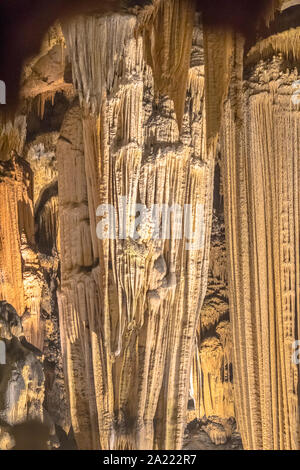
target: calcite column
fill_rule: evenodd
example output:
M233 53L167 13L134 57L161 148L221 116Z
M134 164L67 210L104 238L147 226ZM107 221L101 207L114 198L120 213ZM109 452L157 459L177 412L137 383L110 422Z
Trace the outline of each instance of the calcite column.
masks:
M293 38L289 43L287 32L282 40L274 37L266 46L260 44L250 53L248 66L242 83L242 54L236 54L236 80L232 82L229 100L226 105L222 142L222 154L224 165L225 211L230 284L230 304L234 343L233 353L234 367L235 403L239 428L245 449L299 449L299 366L292 359L294 341L299 338L299 308L300 290L299 275L300 271L299 256L299 192L300 170L299 162L300 114L299 105L293 100L294 84L299 78L296 68L281 55L270 56L271 47L293 51ZM257 62L263 53L266 60Z
M115 16L101 18L93 17L76 19L64 29L81 105L82 123L78 109L66 117L58 148L62 270L62 287L60 295L60 310L72 420L76 438L80 448L124 449L181 448L186 419L190 371L196 327L206 288L208 263L214 162L206 154L203 112L204 90L203 66L195 58L188 73L186 98L181 133L179 133L173 101L155 90L152 71L144 62L142 37L135 38L136 16ZM152 211L155 205L173 209L165 229L170 230L169 236L162 236L162 214L153 219ZM174 206L184 209L185 204L190 205L191 234L187 231L188 219L174 219ZM194 46L199 59L201 32L197 26L194 37ZM135 229L133 222L137 215L142 203L146 209ZM155 223L160 230L160 236L154 236ZM113 215L107 224L109 209Z
M97 297L96 284L94 280L94 269L97 263L97 258L93 250L88 207L87 186L83 147L83 134L81 112L78 104L74 103L65 116L59 140L57 144L57 151L59 183L59 205L61 256L61 282L62 290L59 296L61 342L66 384L68 390L73 428L79 447L84 449L99 448L98 420L96 411L95 392L91 342L93 335L90 320L91 316L97 317L97 311L100 307Z

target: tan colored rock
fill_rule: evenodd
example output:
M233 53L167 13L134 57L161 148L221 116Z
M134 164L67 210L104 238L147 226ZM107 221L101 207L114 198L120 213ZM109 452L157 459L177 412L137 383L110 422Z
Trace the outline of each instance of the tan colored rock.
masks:
M0 159L5 161L10 159L14 154L21 155L26 136L26 116L17 114L13 116L6 115L4 111L0 113Z
M0 448L47 448L51 428L51 447L57 446L53 422L69 433L69 413L79 449L167 449L192 448L182 440L187 421L195 418L193 442L198 434L200 448L241 448L235 426L235 416L245 449L299 449L299 365L292 362L293 344L299 337L299 109L297 96L299 47L299 27L266 38L252 46L245 59L244 50L254 39L258 8L253 10L247 25L237 5L224 29L219 7L214 21L214 2L186 0L153 0L153 4L131 8L121 13L103 17L96 13L73 18L60 29L59 23L50 28L37 56L30 58L23 68L20 111L14 116L0 115L0 300L11 302L16 309L0 303L0 338L7 346L9 361L0 382ZM215 155L220 147L222 156L222 190L225 196L226 251L223 222L214 218L213 232L210 238ZM187 221L171 215L164 227L162 214L153 220L153 205L176 206L192 205L193 238L202 238L202 246L190 250L191 234L177 235L186 229ZM56 92L63 92L59 118L55 117L55 130L59 129L67 103L73 99L59 132L53 132L45 121L51 112L48 99L56 111ZM261 19L268 23L275 10L298 2L261 2ZM35 351L25 340L41 349L46 356L44 372L39 366ZM168 238L152 236L159 229L171 230ZM196 206L201 204L200 221L196 217ZM69 82L71 61L74 85ZM27 136L25 114L29 115ZM203 11L200 20L196 5ZM24 30L29 27L24 15ZM68 399L63 383L65 375ZM59 320L56 299L58 290Z
M242 84L240 69L231 91L231 99L226 106L222 146L224 166L225 207L229 269L231 314L234 342L233 349L236 413L245 449L299 449L299 366L292 361L293 343L299 336L299 179L299 108L292 103L293 83L300 78L295 68L287 68L284 57L276 56L247 69L247 80Z
M134 16L116 16L104 18L79 18L64 28L69 53L73 60L73 71L82 107L71 109L65 119L57 149L58 161L62 267L62 290L59 297L64 353L67 363L67 376L73 427L79 448L126 449L181 448L187 409L189 376L193 347L193 335L206 289L212 193L213 159L208 159L205 150L203 115L203 65L196 62L189 72L188 88L189 96L186 101L181 134L178 129L172 101L166 96L155 96L152 70L144 64L142 38L135 39L136 20ZM145 204L149 211L153 204L191 204L195 221L197 203L204 205L203 227L204 244L197 250L186 250L187 238L174 239L175 227L171 222L171 240L151 239L151 218L146 214L139 226L136 238L132 226L137 202ZM119 233L115 239L97 239L100 220L95 216L98 205L111 203L121 212L120 196L128 196L128 210L125 214L127 234L123 240ZM93 65L91 69L74 58L89 50Z
M30 242L32 242L34 233L33 222L33 210L31 197L31 188L32 174L30 168L25 162L18 158L13 158L5 162L0 162L0 198L1 202L0 245L0 299L5 300L14 305L19 315L23 314L25 306L24 289L23 282L21 248L21 233Z
M196 419L202 423L209 419L209 426L204 427L215 444L219 445L227 442L231 435L233 421L235 416L234 403L234 395L232 371L232 332L229 317L229 310L227 276L225 240L224 223L220 212L214 211L210 251L210 260L207 291L203 306L201 310L199 322L197 329L195 351L191 373L189 421Z
M44 376L42 362L42 356L37 349L30 345L25 339L20 319L15 310L12 306L4 301L0 301L0 339L5 342L6 348L6 364L1 366L0 393L1 398L0 403L0 422L10 426L29 420L37 420L43 423L44 380ZM1 448L9 447L8 440L9 430L4 427L2 431Z

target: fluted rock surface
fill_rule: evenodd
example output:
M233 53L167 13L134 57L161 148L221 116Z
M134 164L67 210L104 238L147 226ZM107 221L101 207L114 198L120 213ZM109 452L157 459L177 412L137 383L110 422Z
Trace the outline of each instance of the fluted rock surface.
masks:
M0 291L0 299L5 300L14 306L19 316L23 318L23 324L27 340L41 348L43 343L43 330L40 320L40 313L43 290L46 283L39 255L35 248L33 202L33 175L29 164L23 159L19 157L14 157L9 160L0 163L0 170L1 174L0 181L1 202L2 208L1 212L0 237L1 242L0 249L0 270L1 274Z
M21 154L26 136L26 115L19 115L9 116L4 112L0 112L0 160L9 160L12 156L16 154L20 155Z
M204 76L201 58L201 32L197 26L194 35L194 51L188 76L188 91L180 135L173 104L169 98L156 93L151 69L144 62L142 37L135 38L136 17L116 15L104 18L93 17L76 19L64 29L81 106L72 108L66 116L58 146L58 156L62 267L62 288L59 301L73 427L79 448L180 448L186 421L189 377L193 348L193 337L205 293L207 277L214 161L206 156L203 111ZM184 221L169 218L170 237L154 237L151 211L154 204L177 205L183 210L185 204L191 204L192 230L181 235L186 227ZM120 232L121 219L116 220L116 237L113 236L112 221L107 225L107 204L112 204L115 215L123 212L125 233ZM137 204L144 204L147 210L137 225L137 237L133 225L138 209ZM78 56L92 58L89 62L75 60ZM160 230L162 222L160 213L157 223ZM200 244L192 247L193 236ZM121 197L128 197L123 207ZM199 230L192 234L198 224Z
M235 426L235 418L246 449L299 449L299 367L293 354L299 334L300 289L299 218L299 55L300 33L297 27L268 36L267 27L259 26L263 39L254 45L258 9L251 13L249 26L240 15L240 6L228 17L222 18L223 6L214 11L215 1L155 0L125 7L120 14L101 16L101 10L119 2L104 2L97 13L76 17L61 27L57 22L48 32L37 55L24 64L20 89L21 105L14 116L3 113L0 118L0 348L5 345L8 361L0 370L0 449L18 446L18 435L26 433L25 419L36 419L38 431L40 423L50 423L54 447L53 421L68 433L70 426L69 407L75 437L79 449L181 449L186 422L195 419L188 429L194 440L198 432L200 448L240 446ZM218 170L214 180L215 154L221 149L222 191L225 197L225 229L222 208L214 206L213 227L211 234L213 192L219 197ZM268 22L276 7L295 2L261 1L261 20ZM44 371L39 354L27 341L44 351ZM281 21L278 15L270 31Z
M6 162L0 162L0 201L1 206L0 219L0 271L1 275L0 282L0 299L5 300L14 305L19 315L23 314L25 306L25 294L23 284L21 246L21 236L32 243L34 234L32 197L31 192L32 173L29 166L23 160L14 157Z
M30 298L28 309L23 316L22 320L26 336L28 336L28 330L33 318L39 319L39 323L36 338L31 333L31 339L43 352L45 359L45 407L55 423L68 433L70 428L69 407L64 380L60 340L57 298L57 291L60 281L59 237L57 171L56 146L59 134L55 132L42 133L39 127L34 140L26 142L24 153L33 173L33 193L35 232L35 250L30 250L21 245L22 256L27 253L24 269L23 278L35 289ZM58 105L54 102L54 109ZM32 315L35 308L35 317Z
M245 449L299 449L299 366L292 359L293 343L299 336L300 267L299 262L299 184L300 178L299 155L299 140L300 120L299 105L293 102L293 83L300 79L297 69L283 56L270 57L249 67L243 83L241 72L242 55L237 53L236 80L232 82L229 101L226 106L222 143L222 152L224 163L225 209L229 268L231 315L234 343L233 354L235 385L235 401L237 417Z
M68 431L70 426L68 408L63 376L60 346L56 292L59 279L58 236L57 197L57 179L55 151L55 135L39 135L34 142L26 142L25 148L19 148L23 155L27 149L27 161L16 153L15 141L10 160L0 161L0 184L1 204L0 227L0 300L4 300L13 305L20 317L26 340L44 352L46 359L46 378L47 382L46 399L46 406L57 424ZM3 128L3 136L7 129Z

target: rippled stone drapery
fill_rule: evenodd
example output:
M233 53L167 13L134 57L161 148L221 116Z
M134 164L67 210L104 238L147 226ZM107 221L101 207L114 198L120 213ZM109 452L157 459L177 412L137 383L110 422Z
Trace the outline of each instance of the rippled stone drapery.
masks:
M140 27L143 37L144 55L146 62L151 68L153 73L155 90L164 95L168 95L173 101L178 124L181 127L184 111L186 90L187 88L189 64L195 13L195 0L154 0L152 5L146 7L143 14L141 14Z
M299 449L299 366L292 362L293 342L299 338L299 272L299 190L300 172L299 159L300 115L299 106L292 104L293 83L300 78L295 68L282 57L266 58L264 62L248 68L248 78L242 84L242 50L239 51L235 67L237 80L232 82L229 100L226 105L222 142L222 152L224 163L225 212L230 275L231 320L233 324L235 401L238 422L245 449Z
M0 219L0 300L5 300L13 305L16 309L19 315L23 314L25 306L24 290L23 283L23 273L21 251L21 236L25 237L32 243L34 233L33 222L33 216L32 197L30 185L32 180L32 174L29 166L23 160L14 158L0 163L0 202L1 206Z
M203 96L204 88L203 65L195 64L189 71L188 92L180 136L172 102L165 96L155 97L151 69L144 64L142 37L134 38L136 20L134 16L79 18L63 29L73 63L73 72L81 103L82 125L78 108L66 117L58 147L62 266L62 290L60 296L60 311L73 425L79 448L180 448L186 419L190 365L193 351L195 330L206 287L212 199L213 161L205 156L205 126L203 120ZM202 232L204 243L201 249L186 250L187 238L175 239L174 220L170 225L172 238L168 240L151 240L151 225L147 218L141 221L137 241L130 231L125 238L98 240L96 234L96 209L101 204L111 204L120 212L120 196L128 196L126 227L130 227L130 211L134 213L137 202L144 204L149 208L154 204L178 205L191 204L193 221L196 214L196 204L203 204ZM90 59L77 61L77 57Z

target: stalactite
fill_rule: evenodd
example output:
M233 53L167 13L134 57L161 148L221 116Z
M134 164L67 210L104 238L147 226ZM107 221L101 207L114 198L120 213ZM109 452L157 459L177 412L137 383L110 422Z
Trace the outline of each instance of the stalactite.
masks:
M247 79L243 85L240 65L235 67L237 80L232 83L230 92L231 100L226 105L222 143L222 152L224 164L226 229L230 279L230 299L234 344L233 352L234 366L235 402L238 422L245 449L299 449L299 366L292 362L293 343L299 336L299 176L299 136L300 122L299 107L292 102L294 80L300 80L296 69L287 70L285 61L279 56L260 63L247 71Z
M25 234L22 232L20 249L22 258L22 273L24 293L24 312L22 316L22 323L24 330L25 336L30 342L41 350L43 349L44 333L44 329L41 321L41 317L40 313L42 300L43 290L45 282L41 269L38 254L33 248L33 244L29 242Z
M59 249L59 229L58 206L58 196L53 196L46 202L42 209L39 213L38 218L38 238L37 242L40 250L45 253L51 254L53 250Z
M185 102L190 56L192 44L192 36L195 13L195 4L194 0L154 0L153 5L149 6L141 13L140 24L138 30L142 32L143 36L144 52L145 61L152 68L154 80L155 90L160 94L169 96L173 101L178 124L179 128L181 128Z
M178 132L173 103L168 97L155 98L152 71L143 61L143 39L139 36L135 39L136 21L135 16L80 18L64 28L70 55L73 59L73 75L79 91L83 120L78 109L66 117L58 147L62 270L62 289L59 297L61 321L73 426L79 448L163 448L172 449L181 447L186 418L189 378L195 329L206 289L211 216L213 161L205 152L205 127L203 117L203 66L190 69L188 82L193 94L187 98L181 136ZM185 249L190 236L176 239L174 221L170 221L171 239L152 238L153 224L149 213L153 204L177 205L191 204L194 227L197 204L203 206L202 232L203 244L195 250ZM122 197L127 196L125 219L126 235L120 236L118 218L115 239L97 239L96 209L103 204L112 204L120 215ZM139 202L149 209L138 228L138 239L134 237L131 221ZM92 57L91 61L85 62L83 57ZM185 229L182 221L178 228Z
M56 148L57 141L59 136L59 132L50 132L50 133L38 135L35 140L25 147L25 157L30 166L34 176L33 195L33 200L36 212L39 207L44 205L46 201L50 198L52 193L55 192L53 195L57 194L57 188L54 187L56 182L57 187L57 171Z
M214 0L152 0L103 18L101 8L67 22L62 29L57 23L44 39L39 54L26 61L21 80L21 108L29 116L0 114L0 343L6 343L8 360L0 375L0 449L18 446L18 433L27 434L23 421L33 417L55 429L47 410L68 434L70 427L68 405L78 449L182 449L184 429L198 429L207 445L234 446L236 418L245 449L300 449L299 368L292 354L300 333L299 171L299 27L295 27L298 9L274 17L275 9L286 8L300 1L267 0L245 20L241 14L251 1L222 19L223 7L216 9ZM212 211L215 157L221 148L224 197L228 271L225 262L223 215ZM151 212L156 207L182 210L180 219L170 212L167 222L161 213ZM273 35L278 25L280 32L292 16L292 29ZM191 207L190 221L185 218L185 203ZM119 2L103 2L105 10ZM190 246L195 239L201 242L195 249ZM35 347L43 351L45 365ZM68 399L62 382L65 374ZM185 232L191 222L193 234ZM51 447L57 445L53 431Z
M265 6L261 13L261 17L258 19L262 22L266 22L265 23L268 27L270 23L274 18L275 16L275 13L281 10L283 3L284 5L285 0L272 0L270 1L265 3Z
M0 113L0 160L6 161L10 159L13 153L20 155L22 151L24 144L26 133L26 120L25 116L21 115L16 116L12 117L10 116L6 116L5 113Z
M250 50L247 55L247 63L249 64L257 62L261 58L267 58L274 54L278 53L282 53L296 63L300 58L300 27L298 28L294 28L284 32L273 35L265 39L260 41L254 46Z
M203 15L204 57L205 55L205 74L206 78L205 85L206 109L207 142L208 152L215 154L221 124L223 115L224 103L227 96L231 78L234 71L232 68L235 60L234 56L235 52L235 44L237 40L242 41L246 39L245 32L234 30L233 26L224 22L224 25L215 23L212 11L208 12L204 10ZM273 0L266 3L266 6L261 13L259 20L268 24L274 17L275 12L280 8L281 0ZM254 32L257 25L254 24L249 26L252 27ZM240 27L237 23L236 27Z
M65 24L63 28L70 57L72 63L73 81L78 91L80 102L84 107L94 113L99 113L101 109L103 99L106 92L110 92L114 87L118 86L118 81L121 78L126 80L125 69L129 75L132 71L132 67L136 67L140 64L136 64L135 57L128 57L127 62L123 60L125 52L124 45L133 34L135 26L135 17L115 15L108 17L100 17L96 16L78 17L76 21ZM77 42L78 37L82 37L82 41ZM122 69L120 64L124 64L125 70ZM76 57L81 57L79 63ZM101 30L101 36L97 33Z
M204 19L204 33L205 74L206 116L207 135L206 133L208 150L215 154L223 112L223 107L224 101L227 96L231 74L232 58L234 51L234 34L230 29L224 30L217 27L206 24Z
M47 101L51 101L52 106L54 105L54 101L56 92L56 90L54 91L49 91L42 93L41 92L38 96L37 104L38 110L38 116L42 119L44 118L45 106L45 105Z

